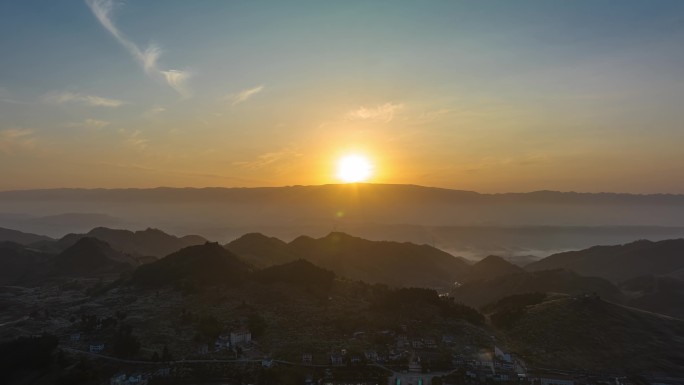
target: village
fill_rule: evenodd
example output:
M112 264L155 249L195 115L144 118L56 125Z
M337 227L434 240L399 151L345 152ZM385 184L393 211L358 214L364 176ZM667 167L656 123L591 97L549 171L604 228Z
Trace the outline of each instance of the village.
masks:
M319 355L303 350L297 361L264 356L247 327L219 334L213 344L201 344L194 354L176 359L170 356L160 357L155 361L122 360L107 355L107 346L103 343L82 343L80 333L69 334L68 343L72 353L83 354L95 360L114 360L128 371L117 371L110 379L109 385L142 385L158 383L184 383L191 378L233 381L237 378L244 378L239 373L253 374L280 368L294 369L304 375L303 385L378 385L382 384L393 385L522 384L557 385L602 384L626 385L635 383L623 376L607 373L589 373L585 371L569 371L528 367L522 359L513 355L497 345L493 336L490 349L476 349L470 346L457 345L455 336L444 334L439 339L407 332L382 331L378 333L391 343L362 351L354 348L371 337L365 331L358 331L349 336L347 348L332 349L326 354ZM406 325L402 325L402 331L406 331Z

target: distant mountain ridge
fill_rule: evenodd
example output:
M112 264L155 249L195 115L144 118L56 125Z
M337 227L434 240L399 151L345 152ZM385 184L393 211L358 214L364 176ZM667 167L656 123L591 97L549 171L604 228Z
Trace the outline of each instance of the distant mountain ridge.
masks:
M64 200L92 199L113 200L139 200L144 201L161 199L169 201L195 199L200 201L213 200L217 201L224 200L234 201L236 199L248 200L271 199L277 198L292 202L312 197L307 195L321 193L330 197L342 190L374 190L378 194L393 193L385 197L395 201L398 193L401 198L412 197L423 197L427 192L438 202L459 199L488 202L492 200L526 202L524 201L563 202L567 203L581 201L601 202L607 200L625 202L645 201L684 204L684 194L640 194L605 192L596 193L568 192L545 190L526 192L494 193L490 194L471 191L406 184L388 184L356 183L354 184L337 184L271 187L232 187L178 188L165 187L151 188L120 188L110 189L98 188L94 189L68 188L0 191L0 200L43 200L47 199Z

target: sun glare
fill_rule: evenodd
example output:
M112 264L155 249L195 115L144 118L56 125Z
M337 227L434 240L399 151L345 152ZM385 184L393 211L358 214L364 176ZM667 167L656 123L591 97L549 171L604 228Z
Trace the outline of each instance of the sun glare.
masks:
M337 178L346 183L353 183L366 181L372 176L373 170L373 165L367 157L357 154L353 154L351 155L347 155L338 160L337 167Z

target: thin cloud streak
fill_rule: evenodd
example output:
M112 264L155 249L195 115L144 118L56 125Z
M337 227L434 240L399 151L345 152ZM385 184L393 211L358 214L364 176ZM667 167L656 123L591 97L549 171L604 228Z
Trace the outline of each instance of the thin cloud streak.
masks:
M162 52L161 48L153 44L143 50L136 44L125 36L112 21L111 14L116 3L112 0L86 0L86 3L102 26L136 59L150 77L166 82L171 87L182 96L189 97L189 92L186 87L185 84L190 75L189 71L173 70L163 70L158 67L158 60Z
M390 122L398 111L405 106L402 104L388 103L387 103L373 107L368 107L362 106L347 113L347 119L352 120L375 121L386 122L384 123Z
M238 104L246 101L262 91L264 88L263 84L258 86L248 89L243 90L238 93L233 95L229 95L228 98L232 102L231 105L234 106Z
M89 118L81 122L75 122L67 124L67 127L75 127L96 130L102 129L112 124L110 123L112 122Z
M6 129L0 131L0 153L9 155L13 154L15 150L21 150L32 149L35 144L34 132L29 129Z
M58 104L77 103L89 106L104 107L109 107L116 108L126 103L121 100L107 98L96 96L66 91L64 92L52 92L44 95L44 100L48 102Z

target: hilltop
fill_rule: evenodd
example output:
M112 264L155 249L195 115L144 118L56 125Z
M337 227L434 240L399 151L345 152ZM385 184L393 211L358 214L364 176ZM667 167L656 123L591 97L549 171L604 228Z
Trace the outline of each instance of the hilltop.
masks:
M449 286L466 276L470 268L468 263L445 252L427 245L382 241L371 241L339 232L333 232L324 237L316 239L306 236L301 236L289 243L257 234L250 234L228 244L226 248L233 251L250 263L259 266L289 262L296 259L305 259L319 266L332 271L339 276L371 283L382 283L394 286L419 286L426 287Z
M671 273L684 268L684 239L674 239L655 242L642 240L622 245L610 246L597 246L578 251L573 251L555 254L526 266L527 271L536 271L561 268L571 270L583 275L603 277L613 282L618 282L646 274L661 275Z

